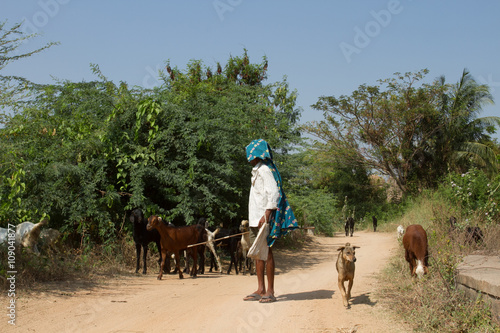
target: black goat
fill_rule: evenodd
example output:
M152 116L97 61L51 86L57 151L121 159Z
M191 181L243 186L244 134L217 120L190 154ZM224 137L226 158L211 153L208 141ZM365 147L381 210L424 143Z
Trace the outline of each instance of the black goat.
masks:
M345 232L346 236L349 236L349 233L351 237L353 236L354 226L355 222L353 218L352 217L348 217L345 223Z
M478 243L482 241L484 236L481 229L477 226L473 227L467 226L465 229L465 241L470 244L474 241L476 243ZM450 228L450 232L455 232L457 228L456 225L457 221L456 217L452 216L449 218Z
M198 262L197 266L198 268L198 274L204 274L205 270L205 257L206 245L195 246L197 252ZM185 256L185 267L184 272L187 274L191 274L190 269L189 258L193 259L193 253L194 249L189 248L184 250ZM205 229L209 226L208 225L207 219L203 217L198 219L197 225ZM199 240L198 238L197 243L202 243L208 241L206 232L202 232L204 233L200 233Z
M197 246L196 248L198 252L199 262L199 274L204 274L205 270L205 257L206 245L201 245L203 246ZM203 217L198 220L197 224L203 228L204 232L200 234L200 238L198 240L199 243L208 241L208 236L206 232L206 228L208 228L208 221Z
M455 231L456 229L457 218L453 216L452 215L449 219L450 227L449 231L450 233Z
M482 241L484 236L481 229L477 226L475 227L467 227L466 230L466 240L468 243L472 243L473 240L476 243L478 243Z
M135 273L138 273L140 265L141 246L143 250L143 274L146 274L147 270L147 255L148 247L149 243L154 242L156 243L160 257L158 261L159 265L161 265L161 255L160 236L159 232L155 229L150 231L146 229L147 223L148 222L144 217L143 213L141 209L136 209L131 212L130 216L130 220L133 225L133 238L135 243L137 259L136 264L136 268ZM170 270L169 264L167 270Z
M222 238L233 235L239 232L235 229L231 229L221 228L217 234L216 234L214 243L216 247L220 247L225 249L229 254L231 259L227 274L230 274L233 264L234 264L236 274L239 274L238 268L238 264L237 253L238 242L242 238L237 236L223 239ZM215 261L213 254L211 254L210 267L210 273L213 269L216 266Z

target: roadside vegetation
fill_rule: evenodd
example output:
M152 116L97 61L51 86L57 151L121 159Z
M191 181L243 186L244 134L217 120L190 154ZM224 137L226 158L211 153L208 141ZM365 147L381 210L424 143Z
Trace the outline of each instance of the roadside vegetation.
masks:
M474 211L456 205L457 185L450 185L443 185L438 191L427 191L409 203L405 214L401 217L395 217L382 226L381 231L395 232L397 225L421 224L427 231L429 242L429 273L420 280L410 277L409 267L404 257L404 249L400 240L400 255L394 256L379 278L380 287L378 295L391 315L398 320L403 320L419 332L500 332L500 326L493 321L489 306L481 299L468 299L461 290L457 289L455 278L457 273L456 269L463 257L471 254L496 255L500 254L500 225L489 219L487 213L492 200L499 200L492 197L484 199L483 203L476 202L478 209ZM483 240L478 243L467 241L465 226L480 226L484 235ZM458 216L459 227L451 232L449 220L450 216ZM481 183L480 179L469 177L468 184ZM470 187L472 191L478 188ZM467 178L467 174L460 177Z

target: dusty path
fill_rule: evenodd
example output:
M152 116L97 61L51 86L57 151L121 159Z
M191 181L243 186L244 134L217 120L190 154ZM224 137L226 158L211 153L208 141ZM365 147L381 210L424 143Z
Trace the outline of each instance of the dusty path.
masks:
M97 286L76 287L63 283L54 288L18 299L16 327L11 328L4 316L0 325L1 332L178 332L383 332L410 332L401 324L390 320L374 295L376 284L375 274L382 268L390 257L399 251L395 235L386 233L356 232L353 237L344 237L339 234L332 238L317 237L300 252L282 251L276 254L277 267L276 286L277 303L261 304L257 302L245 302L241 299L256 288L256 276L205 274L195 279L188 277L180 281L177 276L169 275L159 282L152 271L145 276L137 275L109 280ZM361 247L357 252L356 272L350 310L343 307L337 284L337 274L334 264L337 254L336 248L348 241ZM0 298L3 305L6 298Z

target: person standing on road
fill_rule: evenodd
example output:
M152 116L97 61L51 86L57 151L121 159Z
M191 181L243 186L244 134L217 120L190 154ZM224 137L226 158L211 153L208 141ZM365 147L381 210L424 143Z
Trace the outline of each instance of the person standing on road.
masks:
M275 264L272 249L275 240L282 237L292 230L298 228L298 224L296 219L283 191L281 177L273 161L272 152L268 143L262 139L258 139L251 142L246 148L247 160L252 166L251 188L249 198L249 217L250 235L251 243L255 242L259 229L268 222L270 231L267 241L269 248L267 260L256 260L256 272L258 283L258 287L256 291L244 298L245 301L258 300L262 303L268 303L276 301L274 287ZM264 278L264 273L266 273L267 279L267 290Z

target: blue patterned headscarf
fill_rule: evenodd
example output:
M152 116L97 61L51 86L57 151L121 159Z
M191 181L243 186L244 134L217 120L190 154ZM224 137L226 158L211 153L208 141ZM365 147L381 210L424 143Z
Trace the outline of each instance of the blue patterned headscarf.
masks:
M273 161L272 151L268 143L262 139L254 140L246 147L246 153L248 162L258 158L270 168L279 188L280 195L274 220L270 221L270 233L268 237L268 245L271 246L274 244L275 240L284 236L291 230L298 228L298 223L290 206L283 190L281 177Z

